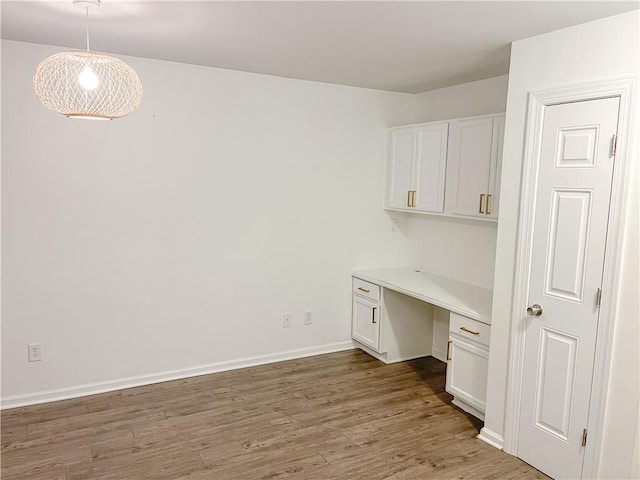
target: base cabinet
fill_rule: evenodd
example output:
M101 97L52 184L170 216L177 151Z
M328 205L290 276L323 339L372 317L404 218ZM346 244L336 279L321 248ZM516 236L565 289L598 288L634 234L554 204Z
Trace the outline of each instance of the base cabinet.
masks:
M455 397L453 403L469 413L483 420L485 408L488 371L488 361L489 351L488 342L490 327L479 322L452 313L451 316L447 359L448 363L446 378L446 391Z
M353 296L352 329L352 338L378 352L379 352L380 342L379 304L355 294Z
M352 339L356 342L356 346L385 363L392 363L431 355L433 339L433 305L354 277L352 281Z

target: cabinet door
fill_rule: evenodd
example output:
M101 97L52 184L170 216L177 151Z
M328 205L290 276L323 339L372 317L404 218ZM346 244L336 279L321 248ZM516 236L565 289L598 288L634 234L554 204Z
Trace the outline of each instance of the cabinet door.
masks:
M412 174L412 166L415 158L416 138L416 127L402 128L391 130L388 178L388 186L387 207L392 208L406 209L409 208L408 199L408 193L413 183Z
M455 121L450 123L449 153L448 162L447 208L450 213L469 216L485 217L486 199L489 183L492 147L493 117L482 117L484 118Z
M415 210L430 212L443 212L444 203L445 179L447 152L448 123L442 123L417 128L416 160L413 174L414 182L413 190L417 191L414 198Z
M446 391L484 412L485 407L488 371L488 350L455 337L450 336L450 358L446 374Z
M370 347L376 351L379 351L379 304L367 300L357 295L353 295L352 330L352 338L365 345Z
M492 154L490 174L488 194L490 195L486 205L486 212L488 217L493 218L498 218L499 197L503 150L505 122L505 116L501 115L494 117L492 147Z

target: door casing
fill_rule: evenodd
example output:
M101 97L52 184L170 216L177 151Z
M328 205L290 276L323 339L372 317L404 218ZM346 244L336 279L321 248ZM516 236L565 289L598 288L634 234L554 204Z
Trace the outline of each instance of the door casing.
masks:
M552 105L612 97L620 97L619 123L607 236L607 244L604 261L603 292L596 343L594 368L588 425L588 439L585 452L582 474L583 478L597 478L599 471L607 393L609 386L610 371L622 251L622 245L628 190L628 174L632 144L632 118L636 80L634 76L616 79L533 91L529 93L525 139L516 260L514 299L510 326L509 371L505 416L504 450L517 456L517 446L523 372L525 331L515 326L525 315L528 298L535 190L540 154L543 121L545 108Z

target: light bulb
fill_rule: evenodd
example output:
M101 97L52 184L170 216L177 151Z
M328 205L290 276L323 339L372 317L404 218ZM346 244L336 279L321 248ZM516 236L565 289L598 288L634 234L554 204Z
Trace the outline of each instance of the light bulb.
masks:
M85 66L84 70L79 74L78 79L79 84L86 90L92 90L96 88L99 84L99 79L93 71L89 66Z

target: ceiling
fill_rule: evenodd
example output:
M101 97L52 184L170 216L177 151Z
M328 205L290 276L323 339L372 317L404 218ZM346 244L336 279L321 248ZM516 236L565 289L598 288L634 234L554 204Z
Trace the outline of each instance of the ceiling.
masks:
M508 73L510 43L516 40L640 8L639 1L527 1L331 2L301 2L125 1L103 0L102 7L90 9L91 49L99 51L332 83L387 90L415 93ZM5 39L47 44L74 49L85 48L85 12L70 1L1 1L1 37Z

